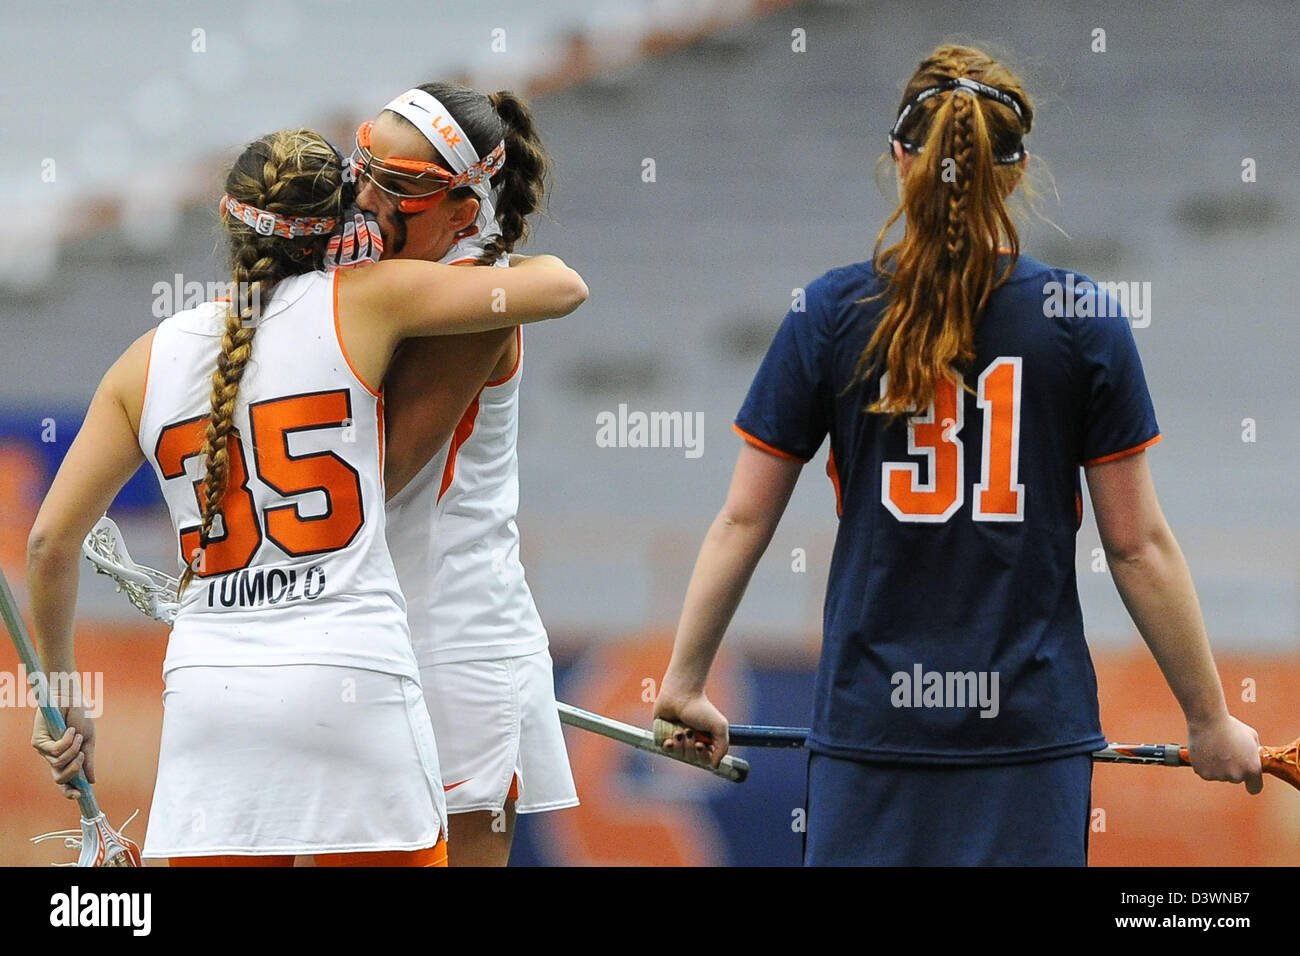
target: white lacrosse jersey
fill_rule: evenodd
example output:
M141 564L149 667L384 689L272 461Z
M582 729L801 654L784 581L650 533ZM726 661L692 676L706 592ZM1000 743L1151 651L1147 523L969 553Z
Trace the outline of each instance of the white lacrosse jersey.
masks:
M174 315L158 325L151 351L138 441L158 478L179 539L180 561L197 560L198 571L182 596L163 670L195 665L338 664L418 678L401 592L385 541L382 394L372 391L352 369L339 336L333 275L313 272L280 282L263 308L239 389L229 445L230 470L221 513L207 548L195 559L201 510L198 487L205 473L200 452L209 416L211 382L225 322L226 304L214 301Z
M518 360L508 376L487 383L467 409L450 440L388 504L389 546L407 604L413 646L421 666L475 660L490 660L527 655L548 648L548 638L527 583L519 556L519 534L516 522L519 498L517 444L520 382L522 371L522 337L517 331Z

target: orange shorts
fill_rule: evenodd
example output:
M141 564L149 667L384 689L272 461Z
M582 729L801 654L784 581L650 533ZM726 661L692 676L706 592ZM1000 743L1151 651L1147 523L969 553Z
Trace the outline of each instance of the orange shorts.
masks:
M368 851L343 853L317 854L313 857L316 867L447 867L447 852L445 839L440 838L433 847L415 851ZM295 859L292 855L279 856L226 855L222 856L181 857L168 859L170 867L292 867Z

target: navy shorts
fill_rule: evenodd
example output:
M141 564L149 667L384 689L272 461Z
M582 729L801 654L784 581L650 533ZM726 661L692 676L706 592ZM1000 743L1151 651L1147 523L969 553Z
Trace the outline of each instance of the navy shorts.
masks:
M1092 760L1088 754L1023 764L978 767L881 764L810 754L806 798L805 865L963 866L1085 866L1091 809Z

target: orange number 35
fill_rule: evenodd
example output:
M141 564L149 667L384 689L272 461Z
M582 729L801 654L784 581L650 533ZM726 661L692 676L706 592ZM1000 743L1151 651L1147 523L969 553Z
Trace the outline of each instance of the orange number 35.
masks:
M932 404L923 412L912 416L908 423L908 454L926 456L928 481L920 482L920 466L913 462L884 462L882 468L881 503L901 522L944 523L964 505L964 446L959 435L964 424L963 399L955 382L942 382L938 387ZM976 397L984 422L981 450L981 477L973 491L972 519L978 521L1024 521L1024 485L1018 482L1022 358L1005 356L996 359L978 376ZM882 397L888 381L882 376L881 391Z
M289 503L265 507L261 522L251 489L244 445L237 431L233 433L229 442L229 474L221 505L220 519L196 569L197 576L210 576L244 568L251 563L266 535L287 554L297 557L338 550L350 543L364 523L360 477L354 468L336 454L326 451L295 455L289 452L289 435L301 431L346 427L351 423L349 394L346 389L298 395L254 403L249 408L256 472L270 489L284 498L322 491L327 506L321 515L302 517L299 504ZM187 460L200 454L209 417L205 415L164 427L154 450L164 479L183 477ZM199 551L199 526L179 529L182 554L192 559ZM193 481L196 500L202 508L203 480Z

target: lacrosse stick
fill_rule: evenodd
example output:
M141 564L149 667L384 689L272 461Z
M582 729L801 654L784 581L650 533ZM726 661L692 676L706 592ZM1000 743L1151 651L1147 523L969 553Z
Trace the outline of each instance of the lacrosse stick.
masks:
M115 522L106 515L95 524L82 545L83 555L94 565L97 572L111 577L118 585L117 591L124 593L131 604L147 616L169 625L174 624L178 607L177 594L178 580L158 570L140 565L132 560Z
M176 613L176 579L156 570L138 565L131 558L116 524L105 515L94 527L83 544L83 553L94 565L98 572L110 576L135 607L153 619L172 624ZM652 736L647 731L561 703L558 707L561 720L568 724L618 740L649 752L673 758L693 766L702 767L725 779L742 782L748 771L748 763L739 757L727 757L717 769L666 753L654 744Z
M1150 764L1170 766L1191 766L1187 747L1176 744L1154 745L1142 745L1109 743L1107 747L1092 753L1092 759L1097 762ZM1282 747L1260 746L1261 770L1278 778L1300 790L1300 738L1288 744Z
M1144 745L1109 743L1106 747L1090 754L1094 762L1181 766L1191 766L1188 749L1178 744ZM802 747L809 732L808 728L749 725L731 725L728 731L729 745L786 748ZM1278 778L1300 790L1300 738L1283 747L1260 746L1261 770ZM659 743L687 728L657 718L654 723L654 737ZM695 738L707 743L712 741L708 734L695 730Z
M139 846L112 828L98 805L92 789L82 770L72 783L80 792L78 800L81 811L80 837L75 836L76 830L58 831L33 838L33 842L54 838L63 838L67 847L80 850L77 867L138 867L143 866ZM0 611L22 663L36 692L37 701L52 736L56 739L63 737L66 727L62 712L50 701L50 685L28 633L14 597L2 572L0 572Z
M747 761L730 755L725 756L717 768L663 750L660 742L656 743L654 735L640 728L577 708L562 702L556 702L562 723L602 735L645 751L673 759L707 771L735 783L742 783L748 775L749 765Z

